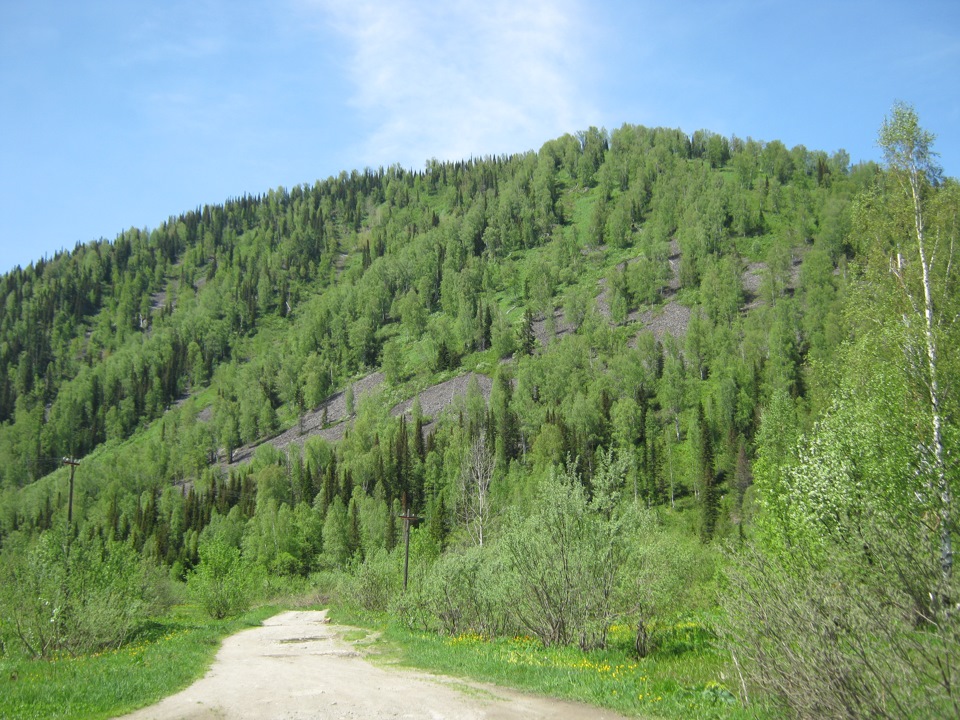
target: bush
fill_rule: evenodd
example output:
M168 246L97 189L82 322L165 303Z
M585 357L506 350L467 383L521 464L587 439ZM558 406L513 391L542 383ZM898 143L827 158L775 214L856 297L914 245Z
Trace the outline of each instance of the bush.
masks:
M580 480L569 473L551 478L542 484L537 502L529 516L522 517L516 514L509 520L503 541L506 565L514 589L512 606L520 625L547 645L577 643L584 649L603 647L606 642L606 631L621 610L616 605L616 591L630 547L629 526L621 519L609 518L591 508Z
M394 608L395 612L405 620L408 626L438 631L451 635L473 632L487 637L506 634L515 629L516 622L510 607L510 597L502 561L496 546L473 546L461 552L451 551L445 554L432 566L419 591L407 596L399 606Z
M150 581L140 557L129 545L94 537L81 542L59 530L52 530L44 533L29 545L9 548L0 569L0 614L4 619L0 639L5 646L17 645L28 654L37 657L49 657L60 652L79 654L119 646L128 639L142 619L162 603L162 595Z
M398 566L396 552L392 554L380 548L372 555L367 557L352 576L345 578L343 587L344 595L352 604L369 611L386 611L392 598L400 591L402 581L401 572Z
M675 608L703 559L695 542L683 543L659 529L652 516L630 502L618 502L618 488L623 474L613 465L608 477L595 472L592 499L571 467L541 484L534 505L524 514L517 512L507 516L499 540L444 554L433 564L421 585L397 600L392 609L411 628L437 631L452 635L475 633L487 637L522 634L535 635L545 645L578 645L585 650L606 646L608 628L616 622L633 621L644 639L641 655L650 650L646 632L651 619Z
M924 590L938 585L940 569L934 553L923 553L924 542L913 544L896 538L903 528L870 528L867 524L849 545L834 545L824 554L811 555L796 547L789 556L748 546L733 558L727 569L728 588L722 595L727 617L723 637L744 675L742 691L747 694L750 685L777 699L798 718L852 717L929 718L960 717L960 666L960 617L955 608ZM862 563L863 548L870 549L870 563ZM955 581L949 596L958 597Z
M189 593L213 619L219 619L244 612L249 608L252 585L248 569L243 563L238 549L229 545L218 538L214 538L199 547L200 562L193 572L189 575L187 583Z
M633 518L631 522L634 540L624 561L617 590L617 605L624 617L632 622L636 630L635 649L641 659L657 649L657 637L651 631L655 621L676 612L677 607L695 608L700 602L712 607L715 596L712 580L714 569L714 556L709 546L705 546L688 534L667 531L657 525L652 516L643 514Z

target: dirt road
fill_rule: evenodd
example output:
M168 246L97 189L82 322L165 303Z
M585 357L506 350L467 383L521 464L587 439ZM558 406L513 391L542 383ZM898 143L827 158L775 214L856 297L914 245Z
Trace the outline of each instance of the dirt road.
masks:
M592 707L527 695L518 692L424 673L378 667L363 659L353 646L341 638L349 628L327 624L324 611L293 611L274 616L261 626L227 638L206 676L185 690L153 706L126 716L123 720L317 720L400 718L428 718L432 720L513 720L537 718L563 720L590 718L613 720L619 715Z

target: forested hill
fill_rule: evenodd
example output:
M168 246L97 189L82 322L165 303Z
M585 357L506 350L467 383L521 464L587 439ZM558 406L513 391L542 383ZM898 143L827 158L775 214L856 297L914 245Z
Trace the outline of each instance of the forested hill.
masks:
M548 142L537 153L453 163L430 162L424 171L369 170L189 211L151 231L131 229L111 242L94 242L4 276L0 324L0 473L4 490L0 537L17 528L47 526L65 501L60 484L21 497L15 491L54 470L64 456L82 458L108 442L114 471L99 478L94 463L84 466L84 502L119 502L120 524L130 533L142 492L160 494L174 480L217 477L217 461L238 446L276 433L359 375L382 368L398 400L446 373L476 369L501 379L486 422L501 459L499 474L520 477L569 456L591 459L599 447L629 450L635 490L656 504L698 486L692 455L709 453L718 478L734 478L738 454L753 455L759 411L777 390L814 405L810 375L813 359L829 360L841 336L838 313L855 249L848 241L851 199L877 179L876 165L849 167L847 156L734 138L626 125L610 134L594 129ZM388 497L398 498L408 482L419 503L440 492L452 468L438 468L426 494L424 468L409 479L391 481L396 426L370 430L381 446L342 448L334 482L341 490L359 482L370 492L381 481ZM673 334L643 332L646 318L678 313ZM540 343L527 331L541 319L549 335L574 330L556 342ZM163 557L193 561L175 537ZM307 463L314 493L328 469ZM462 444L456 433L432 442Z
M714 134L630 126L565 135L527 154L358 172L188 211L153 230L133 230L6 274L0 281L0 559L0 655L16 641L38 655L73 645L85 599L53 570L91 562L86 572L133 553L174 579L210 577L226 558L274 578L345 572L361 605L382 608L401 602L403 616L449 632L531 633L546 643L602 647L614 622L633 623L641 656L654 646L647 629L665 613L716 606L716 564L729 569L726 613L749 679L802 714L807 690L818 700L809 716L830 716L825 697L849 709L850 676L865 638L911 638L906 665L884 665L892 682L928 689L909 697L940 698L918 674L950 655L959 635L933 637L931 656L917 660L915 627L952 628L953 569L957 348L953 250L960 214L958 184L940 176L913 110L899 104L880 135L889 163L850 165L848 156ZM414 531L420 595L397 590L396 553L404 506L425 521ZM414 401L406 414L389 411L429 387L473 372L467 392L443 412ZM234 450L304 426L317 427L343 422L335 441L303 436L282 450L263 442L248 463L232 464ZM721 562L714 548L719 539L758 542L759 554ZM784 672L796 643L816 642L811 661ZM376 390L354 397L353 384L377 372ZM760 619L785 622L776 635L756 635ZM813 666L824 671L792 685L780 681ZM818 631L826 625L850 636L847 646ZM110 575L89 574L89 587L113 587ZM535 578L566 583L561 590L529 587ZM554 576L537 569L563 560L567 569ZM828 593L832 603L792 606ZM71 507L67 470L76 472ZM886 685L868 697L893 697ZM61 605L40 602L62 591Z
M823 321L842 279L830 274L853 254L845 239L849 199L874 179L876 166L849 168L847 157L715 135L626 126L609 134L595 129L549 142L537 153L456 163L430 163L425 171L369 170L187 212L152 231L131 229L111 242L95 242L4 275L0 323L0 446L3 486L20 487L49 472L62 456L83 456L107 440L126 438L182 398L212 386L217 399L209 444L225 449L267 435L344 384L350 377L383 365L393 384L494 357L481 354L497 339L496 358L507 358L515 349L524 312L541 319L562 307L565 321L578 327L597 309L613 320L609 335L629 341L640 330L635 313L676 302L695 311L695 342L705 344L718 324L742 340L741 318L748 303L761 340L741 362L756 379L737 378L756 401L777 386L803 396L799 367L808 352L829 352ZM767 348L771 326L792 339L785 355ZM803 291L780 312L774 307L797 287ZM771 354L784 365L775 372L763 367ZM794 266L804 259L802 288ZM708 360L701 349L695 362L705 368ZM751 435L750 422L743 421L737 431Z

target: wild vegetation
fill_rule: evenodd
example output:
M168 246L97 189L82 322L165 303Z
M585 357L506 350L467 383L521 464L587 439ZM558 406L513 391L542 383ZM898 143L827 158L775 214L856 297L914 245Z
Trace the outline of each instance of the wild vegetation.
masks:
M880 129L885 167L780 143L626 125L561 137L527 154L358 172L184 213L153 230L133 230L6 274L0 285L0 658L79 656L124 645L186 590L215 618L235 614L289 578L364 611L386 613L409 632L473 639L499 649L522 637L524 653L598 653L624 672L686 652L698 671L674 682L662 709L603 701L622 709L682 717L688 692L721 699L709 713L786 711L801 717L943 717L957 709L956 464L957 291L953 268L960 190L938 171L932 140L909 106L897 104ZM451 407L423 409L417 393L473 371ZM701 641L681 649L665 629L689 621L704 629Z

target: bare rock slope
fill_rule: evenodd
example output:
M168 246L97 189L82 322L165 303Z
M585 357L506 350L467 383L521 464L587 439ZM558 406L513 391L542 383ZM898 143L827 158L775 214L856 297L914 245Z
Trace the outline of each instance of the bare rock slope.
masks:
M244 446L234 451L233 462L225 467L235 467L241 463L249 461L258 446L268 444L282 450L293 444L302 445L308 437L318 436L332 442L341 439L351 424L352 417L348 414L345 393L340 392L328 398L321 406L303 415L302 431L299 424L262 443ZM466 396L471 380L475 378L479 389L485 398L489 398L492 382L488 377L475 373L469 373L434 385L417 394L424 417L435 418L446 408L455 402L457 398ZM359 402L361 397L378 389L384 380L383 373L377 372L356 381L352 386L355 402ZM393 406L390 413L396 416L410 411L414 402L413 398Z

